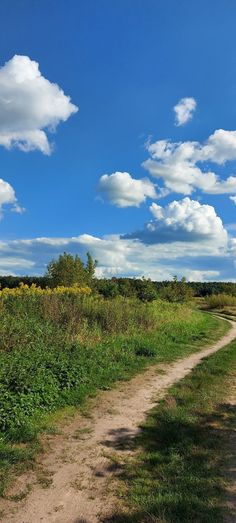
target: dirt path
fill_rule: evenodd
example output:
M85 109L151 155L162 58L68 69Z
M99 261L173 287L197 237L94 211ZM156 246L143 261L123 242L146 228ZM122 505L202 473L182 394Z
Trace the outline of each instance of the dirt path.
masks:
M205 357L217 351L236 337L236 323L231 322L232 328L228 334L213 346L202 351L168 365L159 365L150 368L130 381L118 385L114 390L101 393L97 398L90 418L86 419L79 415L64 429L62 434L48 438L50 442L50 448L38 461L38 471L20 478L14 488L13 494L20 496L26 484L29 484L30 493L22 501L2 501L0 509L5 511L2 521L9 523L98 523L102 517L113 512L119 503L115 498L112 486L117 468L116 463L132 452L132 440L138 433L138 424L144 420L146 412L152 408L170 386L185 376Z

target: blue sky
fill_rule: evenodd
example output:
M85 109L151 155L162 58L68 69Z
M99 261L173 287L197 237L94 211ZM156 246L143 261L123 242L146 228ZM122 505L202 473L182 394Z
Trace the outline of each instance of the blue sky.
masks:
M49 260L64 250L84 255L88 249L99 261L98 276L122 275L149 276L155 279L171 278L174 274L192 279L235 280L236 232L236 108L235 100L236 86L235 30L236 5L233 1L144 0L2 0L0 7L0 161L1 169L0 202L2 210L0 248L0 274L43 274Z

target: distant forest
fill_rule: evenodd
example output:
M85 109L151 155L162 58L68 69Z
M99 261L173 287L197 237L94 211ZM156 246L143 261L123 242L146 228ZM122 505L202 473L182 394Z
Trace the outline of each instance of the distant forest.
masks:
M93 290L98 293L106 297L114 297L118 295L131 297L142 295L143 292L162 294L164 288L171 286L173 282L167 281L153 281L146 279L122 278L116 278L114 277L110 279L93 279ZM219 294L223 293L236 296L236 283L215 281L217 282L189 282L185 283L191 290L193 295L197 297L211 296L213 294ZM15 288L22 282L29 285L33 284L33 283L42 288L51 287L51 281L49 277L45 276L9 276L0 276L0 288ZM181 285L181 281L175 283Z

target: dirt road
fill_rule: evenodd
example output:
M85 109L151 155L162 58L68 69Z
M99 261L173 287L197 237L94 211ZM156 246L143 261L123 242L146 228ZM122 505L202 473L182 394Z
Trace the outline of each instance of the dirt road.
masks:
M70 424L65 427L60 435L50 437L50 448L38 461L37 471L19 478L12 492L20 498L26 484L29 485L29 493L25 498L19 501L11 501L5 500L0 503L0 509L5 511L2 521L9 523L98 523L104 516L113 512L119 502L115 498L113 484L117 467L116 463L132 452L132 440L138 433L138 426L145 418L146 412L150 410L163 395L170 386L185 376L205 357L217 351L236 337L236 323L231 322L232 327L229 333L213 346L202 351L168 365L157 365L148 369L128 382L122 382L113 390L100 393L94 403L90 418L85 418L80 415L76 416Z

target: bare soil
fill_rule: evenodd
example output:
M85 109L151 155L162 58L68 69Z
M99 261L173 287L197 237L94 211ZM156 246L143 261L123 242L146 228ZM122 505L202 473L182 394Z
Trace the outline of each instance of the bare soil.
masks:
M3 513L2 522L11 523L98 523L106 516L119 510L121 502L115 495L116 476L125 460L132 452L132 442L139 430L139 424L144 421L147 412L162 398L169 387L184 377L204 358L216 352L236 337L236 323L232 323L232 330L214 345L183 359L170 364L153 366L128 382L121 382L112 390L100 393L93 402L89 417L79 414L56 436L44 436L44 442L47 449L38 459L36 470L19 477L9 494L14 500L5 499L0 502L0 509Z

